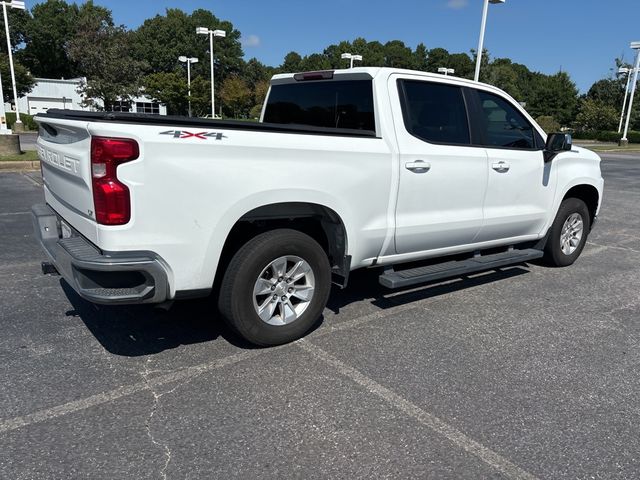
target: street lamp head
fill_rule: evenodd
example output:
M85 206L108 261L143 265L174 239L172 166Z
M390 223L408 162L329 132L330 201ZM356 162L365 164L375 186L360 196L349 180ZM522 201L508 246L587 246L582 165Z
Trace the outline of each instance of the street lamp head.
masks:
M356 61L362 61L363 58L362 55L352 55L352 58Z
M341 59L351 59L352 57L351 53L342 53L341 55Z
M199 59L194 57L190 58L189 57L189 62L193 64L194 63L198 63Z
M11 8L19 9L21 10L25 10L25 2L20 0L14 0L9 4Z
M624 74L629 72L631 70L628 68L624 67L620 67L617 73L620 74Z
M226 37L226 31L222 30L214 30L213 33L214 36L217 37Z
M634 41L636 42L631 42L630 47L632 49L640 49L640 41Z
M501 4L505 3L506 0L489 0L490 3L495 4Z
M186 63L188 60L189 59L185 56L179 56L178 59L180 62Z
M205 27L198 27L196 28L196 32L197 34L201 34L208 35L209 33L209 29Z

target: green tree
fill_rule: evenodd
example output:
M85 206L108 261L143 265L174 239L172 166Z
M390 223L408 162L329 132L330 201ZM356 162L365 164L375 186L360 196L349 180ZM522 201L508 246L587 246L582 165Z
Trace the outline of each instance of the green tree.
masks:
M80 92L85 95L86 103L101 108L100 104L95 101L101 99L103 108L108 109L118 100L126 101L140 92L142 70L144 66L141 62L134 60L131 55L131 34L121 26L115 26L111 17L111 12L103 7L94 6L92 2L88 2L79 8L76 36L68 44L69 56L88 79L80 88Z
M426 63L426 71L434 73L441 67L449 67L449 58L450 54L446 49L442 48L434 48L429 51L428 57ZM458 74L456 71L456 75Z
M550 115L557 119L562 125L569 125L575 117L577 111L578 101L578 92L576 87L566 72L560 72L551 76L538 73L533 73L529 83L530 89L525 100L529 111L535 117L543 115Z
M520 83L520 79L510 60L508 59L497 59L486 68L488 69L486 81L490 84L502 89L518 100L522 101L522 92Z
M455 75L462 78L467 78L472 79L474 75L474 69L475 67L470 57L465 53L457 53L451 54L449 56L447 67L455 69Z
M31 13L27 10L22 10L10 8L7 8L8 19L12 51L15 53L18 48L25 42L25 35L29 28L29 24L32 20ZM0 53L7 53L6 41L0 41Z
M222 84L220 91L220 97L225 108L231 112L234 118L238 118L247 114L247 110L251 102L251 91L244 81L239 76L229 76Z
M270 79L274 72L273 67L267 67L255 58L252 58L244 64L241 76L247 83L250 88L254 89L257 84Z
M625 84L626 78L622 81L615 79L603 79L594 83L590 88L587 94L587 98L599 101L611 106L615 106L622 105L626 82Z
M619 118L617 110L611 106L600 100L595 100L590 98L586 98L582 102L576 121L577 125L581 128L587 130L612 130L617 127Z
M353 49L355 54L359 54L363 56L362 65L377 67L381 67L385 65L385 47L380 42L376 41L367 42L364 38L356 38L352 43Z
M340 58L343 53L347 53L358 54L353 51L352 44L347 41L342 41L336 45L331 45L323 50L323 54L328 60L330 67L334 69L347 68L349 67L349 60L344 59Z
M178 57L183 55L199 58L200 62L192 66L193 75L209 75L210 58L209 49L209 36L195 34L197 27L205 27L211 30L221 29L226 31L226 37L214 37L215 81L222 81L230 74L240 74L244 63L242 59L243 53L240 42L240 33L230 22L219 19L208 10L200 9L194 10L190 15L179 9L167 9L165 15L158 15L145 21L133 34L133 57L147 64L146 73L171 72L179 68Z
M209 79L201 76L192 79L191 88L191 95L192 115L196 117L204 117L211 114L211 101L210 88L211 84ZM219 98L219 89L216 89L216 104L218 112L220 107Z
M396 68L412 68L414 59L412 50L404 44L404 42L397 40L387 42L384 46L385 60L385 66Z
M161 72L148 75L143 79L143 85L145 94L157 101L166 105L168 114L173 115L186 115L188 112L188 88L186 76L180 73L174 72L167 73Z
M76 4L69 4L62 0L49 0L45 2L37 4L31 9L31 16L24 21L25 25L19 28L24 29L21 34L25 47L17 53L17 60L27 67L35 77L56 78L72 78L80 75L77 62L73 61L68 54L67 46L76 34L79 9ZM88 5L93 6L91 0Z
M18 97L22 96L30 92L35 84L35 79L25 67L19 63L14 62L14 67L16 82L16 88ZM12 103L14 102L13 93L8 56L4 53L0 53L0 74L2 77L2 85L4 97L4 101Z
M269 89L270 83L268 80L263 80L255 85L253 93L253 106L249 112L250 118L257 118L260 116L263 105Z
M427 47L423 43L419 43L416 48L412 55L413 59L412 64L412 68L419 71L427 71L428 64L427 61L429 54Z
M310 55L303 58L301 62L300 67L302 71L313 71L328 70L332 68L329 60L325 55L315 53Z
M297 72L301 71L302 58L297 52L293 51L285 55L282 65L280 66L278 70L283 73L288 73Z

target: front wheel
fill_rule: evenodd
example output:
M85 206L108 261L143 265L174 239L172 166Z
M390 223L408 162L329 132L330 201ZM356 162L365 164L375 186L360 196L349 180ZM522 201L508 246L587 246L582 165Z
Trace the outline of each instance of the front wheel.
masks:
M561 267L570 265L574 263L581 253L586 243L587 237L590 230L590 216L588 208L582 200L575 198L569 198L564 200L561 204L556 217L549 231L549 234L545 248L544 260L547 265Z
M290 342L299 338L309 331L318 320L326 304L330 289L330 265L326 254L320 245L309 236L294 230L280 229L263 233L250 240L233 257L224 275L220 289L219 308L227 323L246 340L258 346L271 346Z

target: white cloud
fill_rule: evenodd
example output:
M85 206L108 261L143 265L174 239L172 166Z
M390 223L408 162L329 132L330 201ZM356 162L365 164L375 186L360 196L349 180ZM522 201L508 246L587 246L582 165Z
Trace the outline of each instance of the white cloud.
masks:
M256 35L252 34L247 36L247 37L242 39L242 45L245 47L258 47L261 45L261 41L259 37Z
M447 7L453 9L460 9L464 8L469 5L469 0L448 0L447 3Z

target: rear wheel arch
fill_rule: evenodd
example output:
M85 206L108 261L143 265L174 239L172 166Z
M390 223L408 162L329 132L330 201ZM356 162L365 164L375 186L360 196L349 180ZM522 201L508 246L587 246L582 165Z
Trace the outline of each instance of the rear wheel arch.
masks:
M306 234L315 239L322 247L326 253L332 269L333 282L343 286L346 285L350 268L350 258L347 254L348 242L346 226L339 214L332 209L324 205L306 202L280 202L261 206L248 211L237 220L227 235L218 264L215 283L219 281L233 256L241 247L253 238L267 231L286 228L296 230Z

